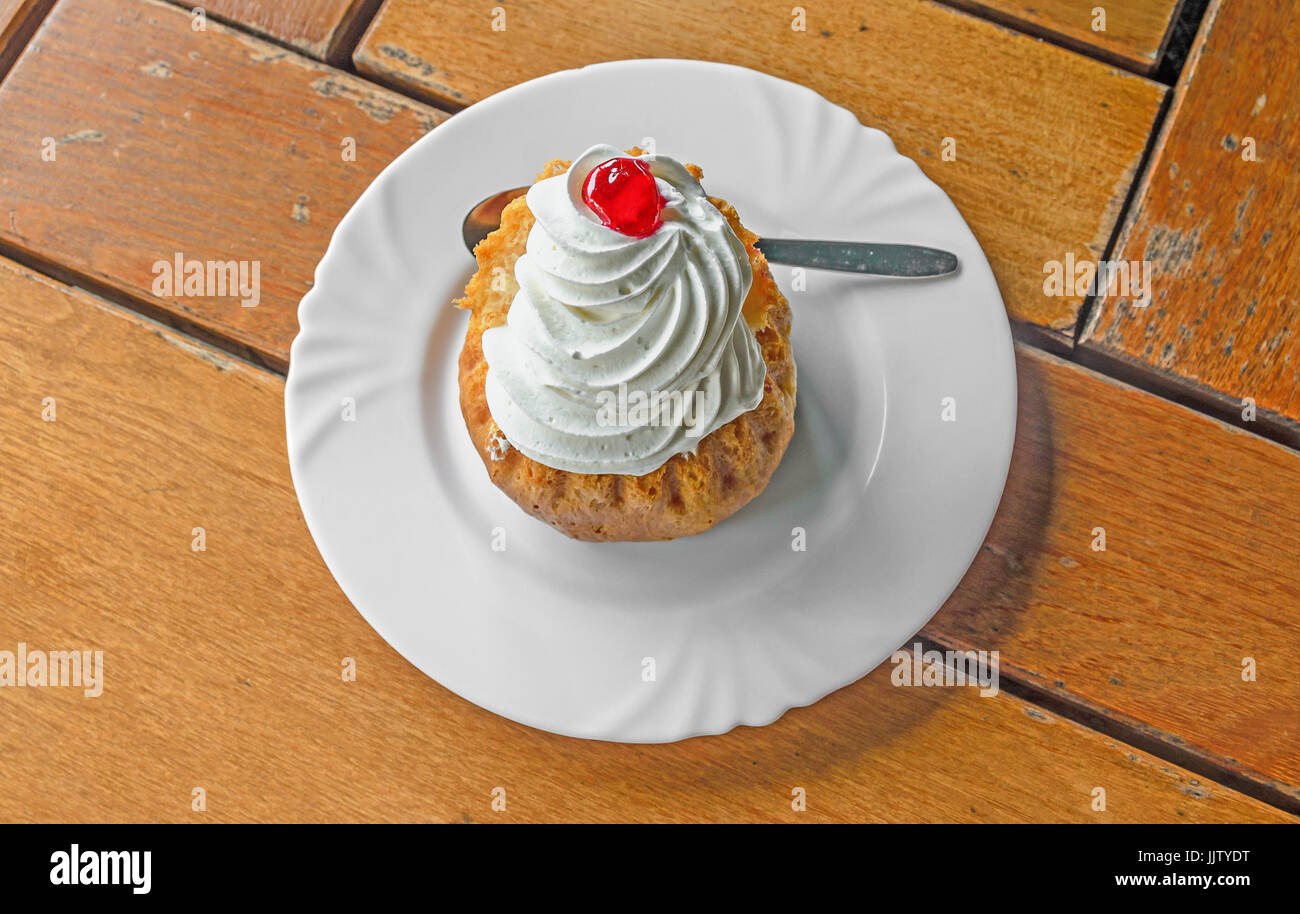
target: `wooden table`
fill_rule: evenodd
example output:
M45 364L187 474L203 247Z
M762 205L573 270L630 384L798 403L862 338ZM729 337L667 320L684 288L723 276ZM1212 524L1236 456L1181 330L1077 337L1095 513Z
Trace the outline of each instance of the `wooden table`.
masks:
M877 821L1294 821L1300 805L1300 340L1296 154L1300 154L1299 25L1282 3L1211 1L1182 70L1159 82L1179 0L1113 3L1103 32L1088 0L879 0L807 5L802 32L788 9L753 0L627 0L617 16L591 19L577 0L510 0L503 31L493 31L493 5L435 0L209 0L205 14L154 0L0 0L0 431L0 650L102 648L106 686L94 700L71 688L0 688L0 820ZM886 668L770 726L662 746L599 745L534 731L473 707L414 670L362 622L325 569L303 525L286 466L282 394L297 305L337 221L384 164L455 111L519 80L578 64L640 55L723 59L799 80L883 130L953 197L988 252L1017 335L1021 416L1006 495L984 547L958 590L920 636L931 647L1001 651L1003 692L991 699L964 688L896 689ZM152 264L174 256L262 261L260 305L155 289ZM1043 292L1045 264L1066 259L1150 261L1152 300Z

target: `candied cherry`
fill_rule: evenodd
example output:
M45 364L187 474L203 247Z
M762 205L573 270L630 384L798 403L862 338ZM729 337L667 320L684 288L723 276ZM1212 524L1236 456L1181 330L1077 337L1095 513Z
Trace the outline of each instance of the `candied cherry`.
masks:
M665 203L658 191L657 185L648 165L639 159L628 157L614 157L599 164L588 174L583 187L583 200L605 226L628 236L639 238L647 237L661 225L660 215Z

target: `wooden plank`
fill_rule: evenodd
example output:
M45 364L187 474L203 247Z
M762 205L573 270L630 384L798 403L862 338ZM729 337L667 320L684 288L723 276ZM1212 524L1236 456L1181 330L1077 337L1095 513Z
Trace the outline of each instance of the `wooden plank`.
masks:
M468 104L522 80L598 61L640 57L718 58L803 83L854 112L864 123L881 128L950 194L984 245L1013 318L1049 329L1070 343L1081 296L1045 296L1042 267L1050 260L1102 257L1166 90L1152 82L942 6L870 0L806 6L806 31L793 31L790 7L749 0L627 0L615 16L592 16L590 5L576 0L521 0L505 6L505 31L493 31L493 5L421 0L387 0L353 57L359 71L442 104ZM944 160L945 148L955 151L956 160ZM553 149L538 157L567 154Z
M9 820L136 820L191 821L358 819L468 821L570 820L1285 821L1283 812L1005 694L982 699L970 688L895 688L886 669L770 726L664 746L632 746L566 739L510 723L449 694L399 658L350 607L319 560L296 507L283 448L282 381L105 303L0 261L0 365L7 395L0 399L0 465L7 483L0 516L0 649L104 650L103 691L95 699L74 688L0 688L0 817ZM495 787L506 788L506 812L490 809ZM790 808L795 787L806 789L807 811ZM341 677L344 657L356 658L356 682ZM206 551L192 551L195 526L205 527ZM1106 790L1106 811L1092 811L1094 788ZM195 787L205 789L206 811L191 809Z
M1128 727L1191 757L1284 794L1300 809L1300 682L1291 672L1300 616L1300 454L1030 348L1018 347L1019 417L1012 467L1001 507L979 556L957 592L924 632L947 646L1001 651L1004 674ZM1244 658L1253 658L1258 681L1243 681ZM1104 528L1105 551L1094 550L1095 528Z
M378 7L380 0L250 0L208 0L198 5L193 0L171 0L189 11L199 6L213 19L239 26L280 43L295 48L312 57L338 66L347 60L357 40Z
M1209 7L1177 89L1172 108L1113 258L1152 263L1152 301L1139 307L1138 296L1117 295L1100 302L1081 339L1084 352L1107 363L1167 382L1206 402L1218 399L1240 418L1253 399L1258 419L1277 422L1293 441L1300 431L1300 236L1294 229L1294 214L1300 207L1300 180L1295 175L1294 154L1300 147L1300 64L1294 51L1300 32L1294 8L1271 3L1214 3Z
M1043 36L1084 53L1131 68L1137 72L1149 74L1156 70L1183 0L1128 0L1121 4L1106 4L1091 0L942 0L942 1L1034 34ZM1104 10L1104 18L1098 18L1098 9Z
M205 32L191 31L189 13L168 4L125 0L69 0L58 5L0 89L0 245L116 293L141 300L152 310L250 348L270 364L284 366L297 325L296 309L336 223L379 170L446 115L346 74L210 21ZM254 307L243 307L241 295L183 295L184 288L154 290L157 261L173 261L178 252L187 260L260 263L260 298Z
M0 0L0 79L2 79L52 5L55 0Z

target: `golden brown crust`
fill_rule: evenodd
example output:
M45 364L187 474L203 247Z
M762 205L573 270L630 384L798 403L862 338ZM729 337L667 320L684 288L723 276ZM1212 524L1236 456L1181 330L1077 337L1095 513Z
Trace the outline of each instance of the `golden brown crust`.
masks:
M659 468L642 476L572 473L539 464L508 445L489 413L484 388L488 368L481 345L483 331L504 323L517 287L513 270L534 220L522 196L505 207L501 226L474 249L478 268L456 305L472 312L459 362L460 404L471 438L493 482L529 513L574 538L592 541L665 540L706 531L750 501L766 487L793 434L796 378L789 338L791 314L763 255L753 246L758 237L743 227L733 207L719 198L711 198L746 247L753 271L753 284L743 306L744 317L759 342L767 368L763 400L754 408L701 439L696 455L675 455ZM549 163L538 179L564 173L569 163L558 160Z

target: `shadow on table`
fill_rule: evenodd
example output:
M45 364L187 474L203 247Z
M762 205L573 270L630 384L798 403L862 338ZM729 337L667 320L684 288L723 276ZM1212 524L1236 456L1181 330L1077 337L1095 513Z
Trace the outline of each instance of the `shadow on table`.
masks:
M917 748L924 748L934 765L962 763L978 748L970 743L979 731L918 733L932 714L953 708L953 702L976 698L978 691L967 686L968 695L957 696L948 688L898 688L891 683L892 664L887 662L867 676L808 707L791 710L774 724L761 728L741 727L724 736L698 738L664 746L622 746L604 743L599 753L614 765L683 767L679 775L703 780L711 791L740 793L756 779L797 774L811 780L849 771L890 773L905 764L927 765L926 759L910 757ZM953 595L919 635L902 648L919 639L927 648L984 651L998 650L1011 633L1028 623L1024 609L1046 551L1043 546L1055 488L1053 430L1042 365L1035 359L1018 359L1019 397L1015 447L1001 504L979 553ZM979 711L957 711L965 722ZM660 769L655 781L669 774ZM904 737L908 746L895 746ZM866 755L875 761L863 765Z

